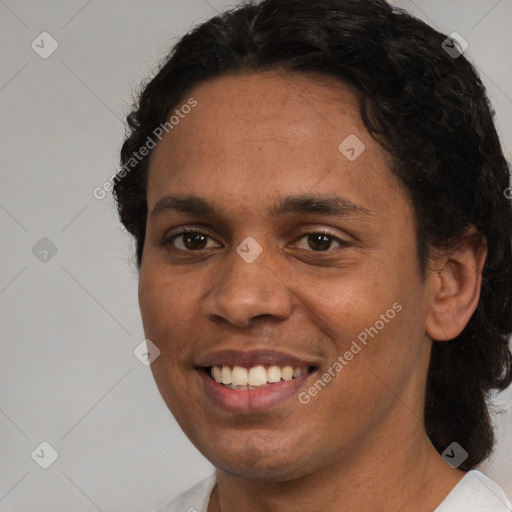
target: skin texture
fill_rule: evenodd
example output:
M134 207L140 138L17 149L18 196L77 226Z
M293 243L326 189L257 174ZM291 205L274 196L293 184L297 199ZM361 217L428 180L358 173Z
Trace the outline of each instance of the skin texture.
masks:
M450 340L461 331L477 305L486 246L468 235L454 251L434 253L424 278L420 274L417 255L414 213L407 193L389 170L385 153L368 134L360 118L355 93L334 79L275 71L224 76L197 86L186 96L197 99L197 106L157 145L150 161L148 184L148 213L166 196L196 196L214 203L215 214L182 213L166 208L149 217L140 275L139 298L145 333L162 351L151 367L163 399L188 437L217 469L217 484L210 501L208 512L316 510L417 511L434 510L464 474L445 464L425 436L423 417L425 383L432 340ZM362 331L374 325L397 302L403 309L305 406L294 396L274 409L240 415L224 410L205 395L195 364L200 355L219 348L237 349L264 348L280 349L318 363L318 372L307 379L300 391L305 391L343 354ZM275 217L268 212L287 196L340 197L368 210L364 213L326 214L294 212ZM185 226L209 233L204 249L188 251L182 236L174 236ZM255 239L264 251L253 263L247 263L235 250L247 236ZM365 151L352 162L337 147L351 133L365 144ZM328 232L328 250L318 251L311 238L318 232Z

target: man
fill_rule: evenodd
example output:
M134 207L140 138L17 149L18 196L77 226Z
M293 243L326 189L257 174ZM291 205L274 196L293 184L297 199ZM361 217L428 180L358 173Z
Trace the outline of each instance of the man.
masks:
M150 366L163 399L188 437L216 468L216 472L161 511L400 511L404 512L507 511L511 508L501 488L473 468L489 455L494 439L485 397L490 389L503 389L511 383L511 356L506 339L512 331L511 205L506 196L510 177L481 82L456 41L379 0L266 0L257 4L248 4L210 20L183 38L146 88L128 121L131 129L121 152L123 167L116 180L115 193L122 222L135 237L140 274L139 298L145 334L162 353Z

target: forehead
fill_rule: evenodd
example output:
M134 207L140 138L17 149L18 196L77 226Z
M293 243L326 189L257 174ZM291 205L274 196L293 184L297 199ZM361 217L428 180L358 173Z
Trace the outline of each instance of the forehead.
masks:
M185 104L189 97L194 97L198 104L172 131L175 140L201 142L208 142L197 149L202 150L216 142L226 141L235 144L256 139L267 142L273 139L285 144L294 140L298 143L317 137L324 137L330 132L336 133L336 137L340 136L339 130L351 128L361 132L365 130L359 114L359 107L356 95L341 82L330 77L320 76L316 77L295 73L287 73L279 71L267 71L223 76L210 80L195 87L182 100L181 104ZM201 123L201 130L197 130L196 122Z
M219 197L224 189L239 190L245 194L262 193L273 188L299 194L317 187L331 188L336 179L346 186L357 185L362 189L377 185L383 187L381 181L394 181L388 169L385 153L367 132L360 115L357 95L341 82L331 77L318 76L271 71L222 76L201 84L191 90L173 112L193 98L197 103L162 140L155 149L150 162L148 186L148 205L150 210L165 190L169 193L176 188L187 193L209 192ZM343 152L347 145L361 155L352 161Z

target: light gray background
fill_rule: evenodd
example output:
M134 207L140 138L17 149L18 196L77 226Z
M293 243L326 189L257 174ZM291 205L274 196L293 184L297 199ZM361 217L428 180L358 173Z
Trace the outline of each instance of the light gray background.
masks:
M235 2L196 0L105 1L93 0L0 0L2 64L0 69L1 147L0 221L1 225L0 310L2 347L0 365L0 511L150 512L210 472L211 467L182 434L160 397L149 370L134 357L133 350L144 338L138 311L132 242L119 225L111 197L99 201L91 193L114 173L123 136L123 120L139 82L151 72L173 43L194 25ZM479 68L497 112L497 123L509 158L512 136L511 30L512 0L403 0L395 2L447 33L457 31L470 43L467 53ZM499 442L494 459L482 469L512 494L512 394L509 390L496 398L504 412L497 420ZM30 453L43 441L50 442L60 456L46 471L33 462ZM48 59L42 59L30 46L43 30L49 32L60 46ZM59 251L45 263L36 258L31 247L44 236L56 245Z

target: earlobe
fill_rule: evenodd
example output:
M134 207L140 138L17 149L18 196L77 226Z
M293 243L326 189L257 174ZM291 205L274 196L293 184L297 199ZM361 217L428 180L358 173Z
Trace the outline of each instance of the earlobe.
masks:
M429 305L426 326L426 333L431 339L442 341L453 339L460 334L470 319L478 304L482 278L482 273L487 253L487 247L486 240L476 233L475 229L470 229L461 236L455 246L444 250L438 250L432 258L427 277L429 288Z

